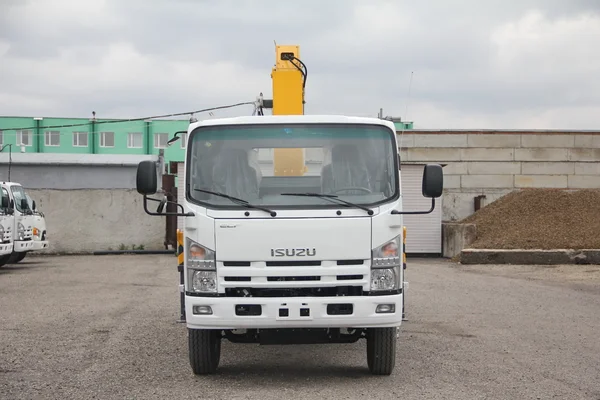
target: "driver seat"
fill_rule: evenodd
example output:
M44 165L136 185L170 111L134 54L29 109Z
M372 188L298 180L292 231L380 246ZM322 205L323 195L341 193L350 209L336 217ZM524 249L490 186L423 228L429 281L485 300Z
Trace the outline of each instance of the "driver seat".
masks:
M331 194L336 190L344 188L359 187L372 190L371 184L366 163L356 146L344 144L346 145L338 145L333 147L331 153L331 164L324 166L322 170L321 183L323 194ZM340 193L343 194L363 194L366 192L359 190L347 190Z
M257 176L257 172L253 167L249 165L247 152L240 149L223 149L215 159L212 176L213 190L246 200L253 200L258 198L259 190L259 186Z

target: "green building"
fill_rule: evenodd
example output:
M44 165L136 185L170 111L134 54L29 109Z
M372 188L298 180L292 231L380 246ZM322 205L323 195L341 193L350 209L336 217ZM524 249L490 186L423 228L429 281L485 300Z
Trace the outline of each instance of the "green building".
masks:
M167 165L172 161L184 161L185 140L179 140L171 146L167 147L167 142L172 136L174 132L187 130L189 123L189 119L156 119L139 121L92 119L83 118L5 117L0 117L0 147L5 151L33 153L105 154L158 154L160 149L164 149L164 158ZM406 129L413 129L413 123L392 119L398 130Z
M164 149L166 160L182 160L184 153L184 141L180 141L170 147L166 146L167 142L172 136L175 131L186 131L190 120L186 119L171 120L165 119L142 121L90 119L82 118L46 118L24 117L0 117L0 146L4 147L11 144L11 152L41 153L98 154L158 154L160 149Z

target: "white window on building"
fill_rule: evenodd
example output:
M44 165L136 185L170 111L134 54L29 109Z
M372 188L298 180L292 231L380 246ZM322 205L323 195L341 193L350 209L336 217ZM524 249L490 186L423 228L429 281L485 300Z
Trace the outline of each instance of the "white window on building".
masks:
M87 147L88 145L88 133L86 132L73 132L73 146L76 147Z
M166 148L167 143L168 139L168 133L156 133L154 137L154 147L160 149Z
M128 133L128 148L142 148L143 146L143 140L142 133L140 132L132 132Z
M27 147L32 146L32 131L28 130L20 130L22 131L17 131L16 136L16 145L19 146L25 146Z
M55 147L60 145L60 132L58 131L46 131L45 134L45 146L51 147Z
M100 147L114 147L115 143L114 134L114 132L100 132Z

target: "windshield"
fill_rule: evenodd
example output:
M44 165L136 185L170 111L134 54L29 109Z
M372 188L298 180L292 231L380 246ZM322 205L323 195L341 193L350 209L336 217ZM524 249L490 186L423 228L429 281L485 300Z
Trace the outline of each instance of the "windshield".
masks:
M190 200L208 207L221 208L242 208L242 204L206 191L226 194L259 206L303 208L310 207L340 207L339 203L318 196L289 196L290 193L313 193L334 195L349 202L362 205L376 205L398 197L397 150L395 146L394 131L385 126L360 124L266 124L261 125L210 126L197 128L191 133L188 148L187 180Z
M15 204L15 208L20 212L23 212L27 210L22 209L21 204L21 199L27 198L26 197L24 190L21 186L11 186L11 190L14 200Z

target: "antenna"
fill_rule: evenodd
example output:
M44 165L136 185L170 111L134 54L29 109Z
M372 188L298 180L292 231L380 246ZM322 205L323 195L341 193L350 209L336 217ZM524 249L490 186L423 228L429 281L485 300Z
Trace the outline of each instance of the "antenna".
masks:
M407 100L405 109L405 113L404 115L406 120L408 121L407 115L408 113L408 107L410 100L412 83L413 79L413 71L411 71L409 86ZM402 149L402 141L405 129L405 125L406 124L402 123L402 129L400 139L400 149Z

